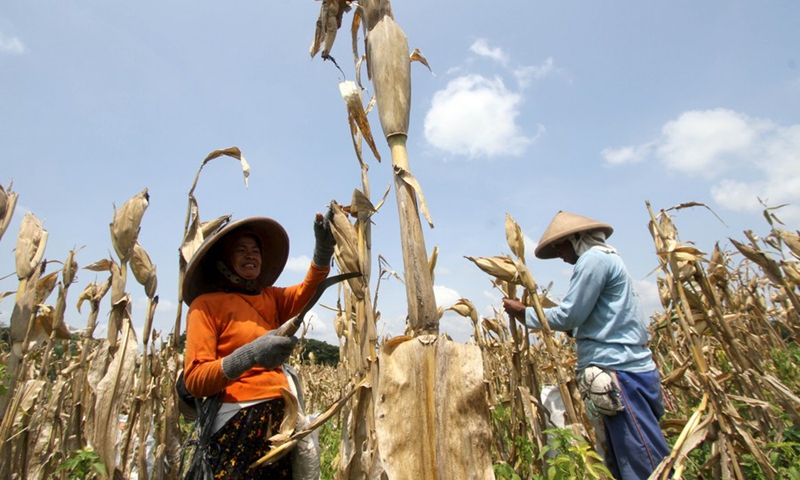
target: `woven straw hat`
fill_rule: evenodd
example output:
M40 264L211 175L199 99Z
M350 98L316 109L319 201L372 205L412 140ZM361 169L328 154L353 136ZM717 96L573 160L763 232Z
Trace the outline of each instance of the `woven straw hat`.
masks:
M187 266L182 285L182 296L187 305L191 305L192 301L201 294L218 291L215 281L219 276L214 262L219 259L222 245L221 240L234 231L251 234L257 237L260 242L262 258L261 270L257 283L263 288L274 284L284 268L288 259L289 247L289 238L284 228L275 220L265 217L250 217L229 223L207 237L192 257Z
M601 230L606 236L606 238L610 237L613 232L613 228L609 224L597 221L593 219L564 211L560 211L555 216L543 234L534 252L536 257L542 259L549 259L556 258L557 254L553 247L568 237L573 234L594 230Z

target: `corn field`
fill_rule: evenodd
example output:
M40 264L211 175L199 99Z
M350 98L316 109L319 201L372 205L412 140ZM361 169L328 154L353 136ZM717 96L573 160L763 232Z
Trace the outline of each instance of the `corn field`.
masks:
M354 80L339 83L361 178L350 199L332 202L336 268L362 274L344 282L333 321L339 339L340 361L336 368L301 362L299 352L292 357L306 392L306 411L322 414L304 428L289 427L270 456L283 455L298 440L326 424L339 438L330 463L323 466L324 477L337 479L504 478L608 478L601 460L603 442L574 385L574 342L564 334L547 329L531 331L504 316L500 304L492 317L482 317L468 298L448 306L436 305L432 289L438 251L426 252L419 214L433 226L420 181L413 176L405 146L408 132L411 62L429 63L418 49L411 52L387 0L365 0L356 6L344 0L323 0L310 53L327 60L345 13L351 12ZM4 306L14 302L7 335L0 346L0 454L0 478L55 478L178 479L191 427L180 415L174 384L182 365L182 307L178 307L173 330L167 334L152 329L158 302L157 272L138 236L150 199L146 188L118 208L110 220L110 256L81 266L75 249L54 269L44 258L49 234L33 213L24 215L15 243L16 291L0 293ZM777 209L764 207L765 234L748 231L727 252L714 245L710 254L680 236L669 212L703 205L689 203L656 211L643 208L653 242L659 267L656 273L663 310L653 314L651 346L658 366L668 409L661 425L673 450L651 478L800 478L800 383L795 372L800 359L797 341L800 325L800 235L780 223ZM373 267L371 220L387 203L388 190L377 202L372 199L366 155L382 160L368 117L375 106L391 157L404 265L402 274L390 270L381 256ZM505 232L511 255L463 252L503 296L519 298L538 313L551 304L526 263L522 228L507 214ZM194 193L204 166L223 157L239 163L246 182L251 168L240 149L233 147L210 152L202 161L189 192L183 238L175 266L180 280L191 256L205 238L231 216L203 220ZM408 303L407 329L401 335L378 337L380 284L397 277L405 284ZM446 310L456 312L474 325L470 342L461 345L439 331L439 320ZM5 238L20 194L0 185L0 242ZM63 320L68 305L76 304L86 325L77 332L68 331ZM150 302L145 312L132 311L131 288L143 288ZM107 280L79 286L74 283L79 268L101 273ZM105 339L94 335L101 314L109 320ZM375 96L363 99L367 84L360 79L365 65ZM369 38L363 55L357 37L360 29Z
M89 283L76 297L87 324L78 334L65 331L63 317L78 264L72 252L59 270L42 275L42 256L48 235L32 214L24 216L16 245L19 288L15 295L11 328L2 348L3 383L2 462L2 478L73 478L82 458L98 479L113 471L116 478L175 478L188 428L179 416L173 391L175 378L182 362L175 336L147 330L141 339L134 335L133 318L124 281L129 268L146 291L155 294L155 270L134 238L147 203L146 191L123 204L114 217L111 242L119 258L99 260L82 268L108 272L108 280L101 284ZM785 229L771 211L765 210L769 228L764 236L748 231L740 242L731 238L735 251L722 251L716 245L709 256L680 238L667 209L652 215L650 226L661 267L657 277L664 311L654 314L652 348L658 363L668 407L662 426L674 450L660 469L662 479L671 469L675 478L795 478L800 452L797 367L800 351L797 345L800 235ZM490 452L495 472L513 472L521 478L545 478L554 457L538 455L552 438L552 429L559 423L574 433L573 441L603 451L574 385L572 341L561 332L531 331L506 319L499 309L493 318L481 318L468 298L448 307L474 323L472 342L481 349L486 406L491 412ZM336 407L326 419L343 436L335 463L324 467L341 475L355 444L352 428L370 415L358 416L358 395L371 392L369 384L354 382L355 344L358 308L347 304L335 322L343 341L339 368L296 362L307 392L307 410L320 412ZM506 294L521 297L534 306L548 306L525 263L521 231L511 217L506 218L506 234L514 256L468 257ZM112 318L120 318L106 339L92 336L105 298ZM563 419L552 419L542 392L563 392ZM12 213L17 194L3 188L4 224ZM568 454L591 465L595 457L585 452ZM378 352L399 339L385 338L376 342ZM584 478L603 478L588 467ZM147 325L157 301L143 316Z

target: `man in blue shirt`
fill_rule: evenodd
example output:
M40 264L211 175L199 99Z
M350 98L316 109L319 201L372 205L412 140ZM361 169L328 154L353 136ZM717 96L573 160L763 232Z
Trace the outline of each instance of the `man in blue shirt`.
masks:
M576 377L588 411L602 416L606 434L606 464L617 479L646 479L670 451L658 422L664 411L659 374L647 344L649 337L646 322L641 312L631 277L616 250L604 242L614 231L610 225L585 217L562 211L555 216L539 241L535 254L540 259L560 258L567 263L575 265L568 290L560 305L543 310L551 330L570 331L576 343L577 351ZM527 307L517 300L505 298L503 306L509 315L536 330L542 327L533 307Z

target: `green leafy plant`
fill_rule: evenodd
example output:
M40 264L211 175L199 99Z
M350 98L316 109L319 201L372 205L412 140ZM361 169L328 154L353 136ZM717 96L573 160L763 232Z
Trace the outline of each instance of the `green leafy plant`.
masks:
M96 452L91 447L87 446L76 451L56 469L55 473L66 473L69 480L83 480L89 478L91 474L98 475L103 478L107 477L106 469Z
M512 466L505 462L500 461L493 464L493 469L495 476L496 480L521 480L521 478L514 470Z
M4 396L7 392L10 378L10 376L7 372L6 365L0 363L0 396Z
M548 444L543 447L538 458L542 460L551 455L546 461L548 465L546 475L538 478L553 480L560 480L609 479L613 478L611 473L605 466L600 455L587 444L584 440L573 433L571 429L555 428L546 430L544 433L548 435Z
M339 451L339 444L341 436L341 430L337 428L330 422L326 422L319 430L319 441L321 449L320 462L320 468L321 472L320 476L321 480L334 480L337 468L337 459Z

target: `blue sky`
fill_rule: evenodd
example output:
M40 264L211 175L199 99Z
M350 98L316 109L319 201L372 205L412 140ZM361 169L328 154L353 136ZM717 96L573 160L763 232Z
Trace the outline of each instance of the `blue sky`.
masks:
M658 2L612 1L545 2L525 0L501 2L397 0L393 5L396 20L432 67L412 64L412 110L408 144L411 171L421 184L435 227L424 227L427 248L440 247L434 284L439 304L447 308L462 296L471 300L486 317L501 304L487 277L463 257L510 254L504 235L504 215L511 214L529 238L528 262L536 279L559 295L565 292L571 267L558 261L534 260L533 247L553 215L563 209L611 223L617 229L609 241L623 254L648 312L659 308L651 271L657 265L647 228L647 199L656 210L691 201L707 204L722 220L700 207L675 214L682 237L705 251L741 238L743 229L766 232L759 197L771 205L790 204L777 212L790 230L800 226L800 7L795 1ZM287 286L301 279L313 250L312 217L333 199L347 205L360 179L338 83L355 77L349 32L352 13L346 14L332 54L345 73L309 53L320 2L98 1L67 2L7 0L0 13L0 183L20 194L14 220L0 245L0 292L15 290L13 247L23 214L33 212L49 232L46 259L64 261L70 249L81 248L76 259L82 267L113 254L108 232L114 209L146 187L151 196L139 240L158 267L160 301L155 328L170 333L176 312L178 256L190 187L204 156L216 149L239 146L252 169L247 189L236 161L221 158L205 166L196 191L203 221L231 212L235 218L263 214L282 222L291 237L291 259L278 284ZM394 192L374 218L373 251L403 273ZM402 334L406 291L396 279L381 282L378 301L381 334ZM369 115L384 162L369 158L373 201L377 203L391 181L391 159L375 112ZM103 276L82 269L68 303L67 322L74 327L84 327L86 314L74 309L80 289ZM312 337L336 343L329 311L317 307ZM467 320L446 313L440 328L463 341L472 329ZM144 290L131 279L127 287L134 300L134 322L141 329L145 309ZM0 321L7 324L13 305L13 295L0 302ZM324 296L321 304L334 304L333 294Z

